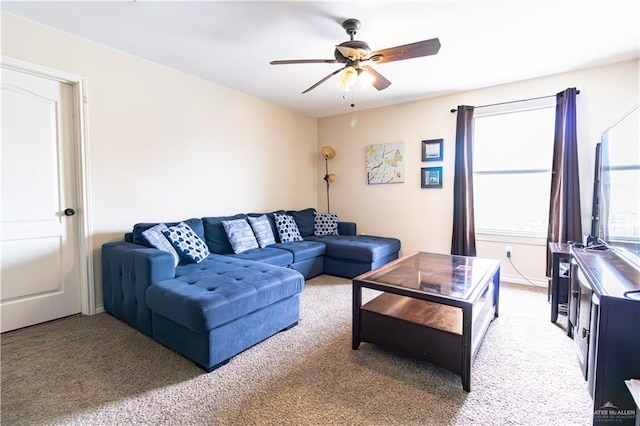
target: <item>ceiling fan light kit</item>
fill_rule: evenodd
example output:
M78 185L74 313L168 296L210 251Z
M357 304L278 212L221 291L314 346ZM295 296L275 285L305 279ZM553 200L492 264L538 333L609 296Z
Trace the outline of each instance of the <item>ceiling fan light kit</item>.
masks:
M370 87L376 80L375 76L365 68L362 68L358 69L358 79L360 82L362 87L365 88Z
M335 46L334 59L310 59L288 60L278 60L269 62L273 65L310 63L337 63L344 64L344 67L334 71L301 93L307 93L342 71L337 86L341 91L349 91L355 82L360 80L363 87L373 86L379 91L387 88L392 83L369 65L361 65L361 63L369 61L378 64L438 54L440 43L438 38L431 39L380 50L372 52L368 44L364 41L354 40L354 36L361 27L360 21L356 19L348 19L343 22L342 26L351 39Z
M351 86L358 80L358 70L351 66L346 67L341 75L339 80L336 86L343 91L349 91Z

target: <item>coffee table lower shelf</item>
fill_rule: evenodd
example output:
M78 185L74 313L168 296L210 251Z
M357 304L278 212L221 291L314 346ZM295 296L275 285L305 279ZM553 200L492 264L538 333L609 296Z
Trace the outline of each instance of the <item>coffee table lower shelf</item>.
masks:
M384 293L362 306L360 335L362 341L395 348L426 360L434 364L460 375L462 371L462 311L458 308L406 297L388 293Z
M465 352L465 337L463 333L463 310L457 307L416 299L390 293L384 293L362 306L360 312L360 340L366 342L400 350L429 362L461 376L464 390L470 391L470 369L483 336L495 314L495 306L490 303L484 303L481 309L475 311L475 328L477 338L467 343L472 347Z

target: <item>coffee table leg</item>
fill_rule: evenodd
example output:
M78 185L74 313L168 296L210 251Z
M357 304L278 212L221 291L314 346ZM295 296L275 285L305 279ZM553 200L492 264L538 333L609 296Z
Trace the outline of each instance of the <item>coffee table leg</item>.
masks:
M352 287L353 294L352 299L353 318L352 321L352 350L358 350L360 343L360 310L361 306L362 296L361 286L353 282Z
M463 341L462 356L462 374L461 374L463 389L468 392L470 392L471 376L471 359L472 349L471 345L472 329L472 307L471 305L462 308L463 312L463 333L462 337Z

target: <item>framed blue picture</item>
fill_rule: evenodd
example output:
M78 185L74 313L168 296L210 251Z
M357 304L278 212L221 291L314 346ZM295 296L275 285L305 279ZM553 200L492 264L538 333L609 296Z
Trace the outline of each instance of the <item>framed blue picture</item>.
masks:
M443 167L426 167L421 169L421 188L442 188L442 179Z

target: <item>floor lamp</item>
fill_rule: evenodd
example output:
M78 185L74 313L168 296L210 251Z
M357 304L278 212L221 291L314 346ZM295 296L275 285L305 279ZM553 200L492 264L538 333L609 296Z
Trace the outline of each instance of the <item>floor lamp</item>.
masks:
M336 153L335 149L329 146L323 146L321 149L321 155L325 160L325 174L324 179L326 183L327 201L327 213L330 213L330 202L329 191L330 183L334 182L335 178L335 174L328 174L328 160L335 158Z

